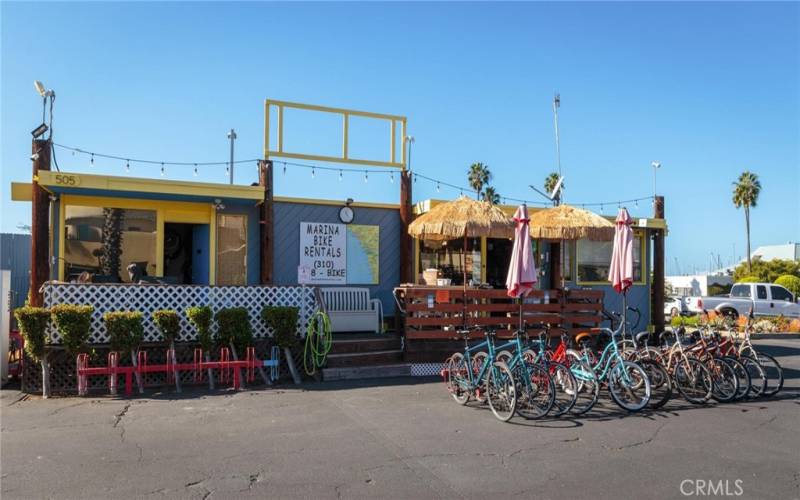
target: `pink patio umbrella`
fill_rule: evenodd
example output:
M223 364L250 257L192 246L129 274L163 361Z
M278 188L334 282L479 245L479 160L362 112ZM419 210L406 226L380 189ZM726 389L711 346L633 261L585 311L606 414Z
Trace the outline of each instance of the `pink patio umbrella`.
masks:
M516 224L514 243L506 283L508 296L518 298L520 307L519 316L519 328L523 329L522 298L529 293L537 282L537 275L529 230L529 220L527 207L524 203L516 211L513 218Z
M616 292L623 294L623 329L626 328L625 323L625 318L627 307L627 291L633 282L633 232L631 228L632 220L628 212L625 208L620 208L615 223L615 232L612 255L611 259L608 279L612 284Z
M508 296L518 298L528 294L537 282L537 274L529 231L529 220L527 208L524 203L516 211L513 218L516 224L514 243L506 283Z

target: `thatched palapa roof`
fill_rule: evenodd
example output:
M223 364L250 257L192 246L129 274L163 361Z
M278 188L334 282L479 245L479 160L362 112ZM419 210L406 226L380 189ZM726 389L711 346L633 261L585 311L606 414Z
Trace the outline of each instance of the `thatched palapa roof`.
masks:
M498 207L484 201L478 201L462 196L455 200L437 205L428 212L420 216L409 225L408 233L415 238L430 240L443 240L469 237L513 238L515 225L514 221L510 218Z
M598 241L607 241L613 239L615 229L613 223L601 216L586 210L567 205L559 206L538 211L531 215L529 224L531 236L535 239L568 240L586 239Z

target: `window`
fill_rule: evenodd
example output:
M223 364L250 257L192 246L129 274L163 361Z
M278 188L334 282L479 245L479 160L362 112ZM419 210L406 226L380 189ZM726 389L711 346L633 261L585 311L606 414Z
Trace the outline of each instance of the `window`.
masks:
M751 290L750 285L736 285L732 287L730 296L732 297L751 298Z
M794 298L790 292L784 288L779 286L771 286L771 290L772 300L785 301L793 302Z
M610 263L613 247L613 242L602 242L586 240L579 240L577 244L578 282L608 282ZM633 247L633 268L634 282L643 283L642 268L642 248L643 238L641 234L634 234Z
M757 290L757 298L759 299L766 300L767 298L767 291L766 286L762 285L756 286Z
M217 219L217 252L216 285L246 285L247 281L247 217L243 215L218 214Z
M156 275L156 212L152 210L139 210L108 207L90 207L69 205L65 207L64 248L65 273L64 278L68 281L76 280L84 273L83 278L91 281L118 282L131 282L141 276ZM128 269L133 263L137 267Z
M451 279L453 285L462 285L464 280L464 262L466 262L467 274L467 280L471 279L476 283L481 282L481 238L471 238L467 240L467 251L465 256L462 250L465 244L463 238L440 242L424 240L420 242L420 265L419 269L420 273L427 269L437 269L441 271L441 277Z

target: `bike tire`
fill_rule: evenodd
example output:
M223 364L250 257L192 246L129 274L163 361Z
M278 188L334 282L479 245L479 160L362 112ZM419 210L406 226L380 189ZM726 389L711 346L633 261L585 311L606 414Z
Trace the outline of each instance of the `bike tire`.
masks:
M540 364L520 363L514 367L513 373L517 397L516 408L517 414L526 419L536 419L544 417L553 407L555 400L555 385L547 371Z
M481 369L484 365L485 361L489 354L483 351L478 351L472 358L472 379L476 381ZM486 394L479 383L478 386L472 395L476 401L482 404L486 404Z
M491 410L495 417L501 421L506 422L512 418L516 410L516 406L517 400L515 382L511 372L506 364L502 362L494 362L490 369L486 379L486 390L487 400Z
M744 366L747 370L751 380L751 386L748 395L749 398L757 398L762 396L767 386L768 381L766 373L761 364L754 358L750 356L741 355L738 359Z
M469 400L471 391L469 389L470 381L466 372L467 368L464 355L460 353L455 353L449 358L447 368L447 385L448 391L456 402L461 405L465 405Z
M636 362L647 372L650 381L651 389L651 396L647 406L652 409L657 409L662 407L672 398L672 383L668 373L665 368L661 364L654 360L648 359L641 359Z
M680 359L676 364L672 375L672 379L675 386L684 399L693 404L705 404L710 400L713 386L711 375L707 367L694 358Z
M738 379L732 367L720 358L710 357L705 362L708 369L712 376L713 385L712 392L712 398L718 402L725 403L733 401L737 394L738 390Z
M622 360L616 363L610 370L608 377L608 389L612 399L615 403L623 409L631 413L638 412L646 407L650 398L650 382L646 372L641 366L634 362Z
M763 393L764 396L773 396L781 390L784 384L784 374L781 366L773 356L763 353L757 353L757 360L764 370L767 380L767 385Z
M751 377L747 369L740 361L733 357L727 356L723 356L721 359L732 367L738 379L738 389L733 400L736 401L746 398L751 390Z
M544 364L554 383L555 391L554 403L550 413L551 416L556 417L560 416L570 411L576 403L578 395L577 386L577 381L569 368L562 364L557 362L548 362Z

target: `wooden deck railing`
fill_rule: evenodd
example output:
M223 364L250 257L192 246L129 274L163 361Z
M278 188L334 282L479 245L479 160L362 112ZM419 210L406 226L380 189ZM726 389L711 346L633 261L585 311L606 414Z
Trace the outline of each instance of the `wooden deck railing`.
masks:
M508 297L505 290L481 289L466 289L455 287L445 287L406 286L394 289L398 304L404 313L403 331L407 340L424 339L451 339L457 336L452 328L458 329L464 326L478 326L495 329L499 337L510 337L519 326L520 310L527 330L531 334L539 333L542 324L565 328L573 335L597 326L603 321L602 310L603 291L593 290L555 290L533 291L520 305L519 301Z

